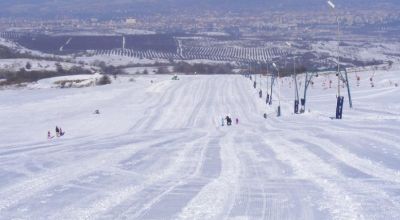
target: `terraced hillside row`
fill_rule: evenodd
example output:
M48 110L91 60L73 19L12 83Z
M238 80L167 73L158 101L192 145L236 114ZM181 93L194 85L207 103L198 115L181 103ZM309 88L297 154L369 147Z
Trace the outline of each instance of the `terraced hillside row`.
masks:
M16 32L1 32L0 37L13 41L26 48L43 52L57 54L72 54L82 52L88 52L93 55L102 55L132 57L142 59L173 59L194 60L198 59L218 61L251 62L272 60L270 59L286 55L285 51L277 47L262 46L258 47L254 45L237 45L233 42L229 41L222 41L199 38L195 40L183 42L172 35L166 34L133 35L121 36L114 35L94 36L66 36L35 34L23 34Z
M95 55L120 56L132 57L142 59L172 59L195 60L201 59L203 60L224 61L245 62L249 62L266 61L276 57L283 56L287 53L286 52L277 48L236 48L228 47L230 48L194 47L183 47L182 49L178 49L177 53L148 50L144 50L144 51L128 49L122 49L100 50L91 51L90 54Z

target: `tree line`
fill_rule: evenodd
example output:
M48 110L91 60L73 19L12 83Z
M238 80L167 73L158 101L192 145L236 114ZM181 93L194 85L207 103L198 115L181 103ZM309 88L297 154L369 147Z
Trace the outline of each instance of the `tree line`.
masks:
M62 76L74 75L85 74L92 74L92 72L79 66L75 66L69 69L64 69L61 64L56 64L57 68L56 71L42 70L37 70L29 71L28 72L26 68L22 68L17 71L4 70L0 70L0 79L5 79L6 81L0 82L0 85L9 85L23 83L34 82L46 78ZM31 65L28 62L26 65L27 66Z

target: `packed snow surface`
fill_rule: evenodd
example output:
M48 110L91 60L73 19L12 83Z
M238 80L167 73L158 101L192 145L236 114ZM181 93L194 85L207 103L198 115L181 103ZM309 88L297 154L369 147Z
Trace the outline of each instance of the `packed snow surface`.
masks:
M278 94L274 93L272 106L267 106L258 96L259 85L266 95L267 79L257 77L257 91L249 79L242 76L217 75L213 76L179 76L180 80L172 81L170 76L140 76L133 80L117 79L112 85L77 89L17 89L0 91L0 219L200 219L392 219L400 219L400 87L394 86L400 79L398 71L378 72L372 77L375 84L371 87L370 72L358 73L361 79L357 87L355 74L350 74L355 108L349 110L346 98L343 120L334 120L336 87L329 88L329 80L336 82L335 76L320 76L314 79L314 85L309 89L306 115L292 115L294 93L290 78L280 79L281 91L282 118L275 117ZM54 134L55 126L61 126L66 133L64 137L47 140L47 132ZM227 114L234 119L233 126L221 126L222 120ZM265 111L269 114L267 120L262 117ZM101 114L92 114L98 109Z

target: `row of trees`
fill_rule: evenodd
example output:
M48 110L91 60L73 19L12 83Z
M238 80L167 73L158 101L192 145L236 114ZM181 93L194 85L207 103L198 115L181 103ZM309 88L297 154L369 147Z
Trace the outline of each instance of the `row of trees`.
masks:
M9 59L20 58L24 58L27 57L21 54L17 53L11 49L5 46L0 45L0 59Z
M279 48L255 48L257 47L249 48L222 47L183 47L182 50L182 55L184 59L200 59L234 61L240 61L244 62L249 61L266 61L276 57L283 56L287 53Z
M168 65L161 63L155 65L141 66L139 67L147 67L149 66L158 68L155 72L157 74L168 74L172 72L176 73L193 74L197 73L198 74L229 74L233 73L234 67L230 64L201 64L203 63L196 64L192 64L185 62L177 62L171 61ZM122 74L126 74L127 73L123 70L132 66L123 66L118 66L108 65L102 61L98 61L93 64L99 67L102 74L112 75L114 76ZM141 72L136 72L136 74L145 74L143 75L150 74L148 70L144 68ZM135 67L137 67L136 65L132 65ZM172 69L169 67L172 66Z
M0 79L5 79L6 81L0 83L3 85L8 85L22 83L33 82L42 79L51 77L71 75L87 74L91 74L92 72L79 66L75 66L69 69L63 69L61 65L59 66L58 66L56 71L48 71L44 70L36 71L27 71L24 67L17 71L1 70L0 71Z
M191 64L184 62L178 62L180 63L175 63L173 67L174 72L180 73L191 74L232 74L233 72L233 67L230 63L224 64L205 64L201 63L195 64Z

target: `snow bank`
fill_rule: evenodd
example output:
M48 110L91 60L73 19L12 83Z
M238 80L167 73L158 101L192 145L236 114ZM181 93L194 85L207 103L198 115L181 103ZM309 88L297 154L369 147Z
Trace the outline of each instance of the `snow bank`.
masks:
M94 74L92 75L77 75L67 76L55 77L39 80L38 82L34 83L28 85L28 88L33 89L39 89L60 88L80 88L84 87L95 86L97 81L103 76L99 74Z
M9 71L18 71L22 68L23 68L27 71L56 71L57 69L57 65L55 64L60 64L63 68L67 70L72 68L73 66L77 66L77 64L64 62L52 61L28 59L0 59L0 69L6 70ZM26 68L27 63L31 63L31 68L29 69ZM84 68L88 69L91 67L85 66L84 67Z

